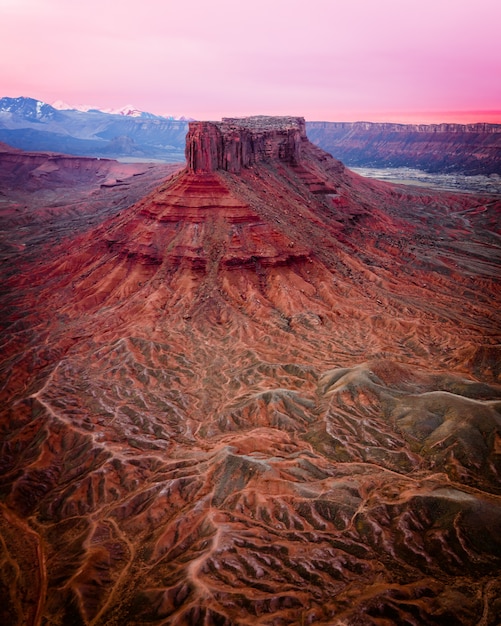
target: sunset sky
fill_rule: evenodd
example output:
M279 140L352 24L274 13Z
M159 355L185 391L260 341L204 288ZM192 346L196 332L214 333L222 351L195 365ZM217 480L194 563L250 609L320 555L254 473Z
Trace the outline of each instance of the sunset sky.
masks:
M0 0L0 96L31 96L50 103L60 99L70 104L91 104L102 108L129 105L158 114L188 116L199 119L216 119L229 115L268 114L302 115L310 120L353 121L501 121L501 0L255 0L240 3L235 0L88 0L79 3L66 0Z

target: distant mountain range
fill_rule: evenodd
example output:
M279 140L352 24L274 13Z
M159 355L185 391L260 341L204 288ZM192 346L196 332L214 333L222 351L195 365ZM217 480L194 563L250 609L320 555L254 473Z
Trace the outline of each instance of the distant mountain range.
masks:
M53 106L35 99L26 97L12 98L0 98L0 140L14 147L30 151L52 151L84 156L119 158L129 157L139 160L156 159L168 162L184 161L184 148L185 138L188 128L188 120L169 118L139 111L130 105L115 111L104 111L87 107L69 108L62 101Z
M73 107L59 100L52 105L28 97L0 98L0 141L22 150L59 152L82 156L105 157L118 159L157 160L168 162L184 161L184 148L189 119L160 116L141 111L130 105L114 110L102 110L88 106ZM425 124L415 125L362 122L325 122L311 121L306 123L307 134L311 141L351 167L394 168L400 167L417 168L426 172L501 175L501 124Z
M152 118L165 118L171 120L190 121L191 118L187 118L183 116L178 117L170 115L161 115L161 116L137 109L134 105L128 104L117 109L109 108L104 108L92 105L71 105L61 100L57 100L50 105L57 110L66 111L72 111L89 112L89 111L105 113L113 115L118 115L131 117Z

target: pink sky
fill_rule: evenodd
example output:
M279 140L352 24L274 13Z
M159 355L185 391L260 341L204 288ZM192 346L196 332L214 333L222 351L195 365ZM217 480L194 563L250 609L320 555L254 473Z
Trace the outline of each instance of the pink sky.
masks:
M31 96L50 103L58 101L117 108L130 103L140 109L159 114L185 115L200 119L216 119L229 115L268 114L302 115L310 120L357 121L501 121L501 0L254 0L245 3L234 0L95 0L0 0L0 96Z

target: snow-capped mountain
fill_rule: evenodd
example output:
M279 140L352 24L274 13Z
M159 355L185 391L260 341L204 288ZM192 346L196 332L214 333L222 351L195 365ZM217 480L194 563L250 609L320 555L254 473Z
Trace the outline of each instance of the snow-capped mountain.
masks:
M70 105L62 101L58 101L51 105L32 98L21 97L15 98L5 97L0 99L0 140L14 147L32 151L47 151L60 152L84 156L148 159L180 162L184 159L184 141L188 126L188 120L163 117L140 111L131 105L113 110L101 110L96 107Z
M139 110L133 104L128 104L118 109L110 108L103 108L96 105L89 105L85 104L81 105L72 105L60 100L58 100L51 104L56 110L68 111L68 110L84 112L99 112L113 115L117 115L133 117L161 117L150 113Z
M95 105L81 104L75 105L71 105L66 102L61 100L58 100L52 103L52 107L58 110L64 111L99 112L111 115L117 115L129 117L156 118L165 118L171 120L189 121L191 119L184 116L164 115L158 115L140 110L130 103L120 108L105 108Z
M23 97L12 98L8 97L0 98L0 112L10 113L14 115L19 116L28 120L49 120L58 119L58 111L52 106L39 100L31 98Z

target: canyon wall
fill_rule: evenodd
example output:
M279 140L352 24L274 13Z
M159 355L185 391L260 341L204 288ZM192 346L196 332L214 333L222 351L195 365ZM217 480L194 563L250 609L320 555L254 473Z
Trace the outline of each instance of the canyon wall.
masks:
M341 160L348 166L385 167L408 167L417 168L430 172L462 172L468 174L501 174L501 124L420 124L412 125L388 123L354 122L308 122L306 128L311 141Z
M277 159L294 165L300 163L301 153L301 143L307 141L304 117L278 117L257 116L248 118L225 118L220 122L190 122L186 143L186 158L188 169L195 173L210 172L220 169L237 174L241 169L263 161Z

